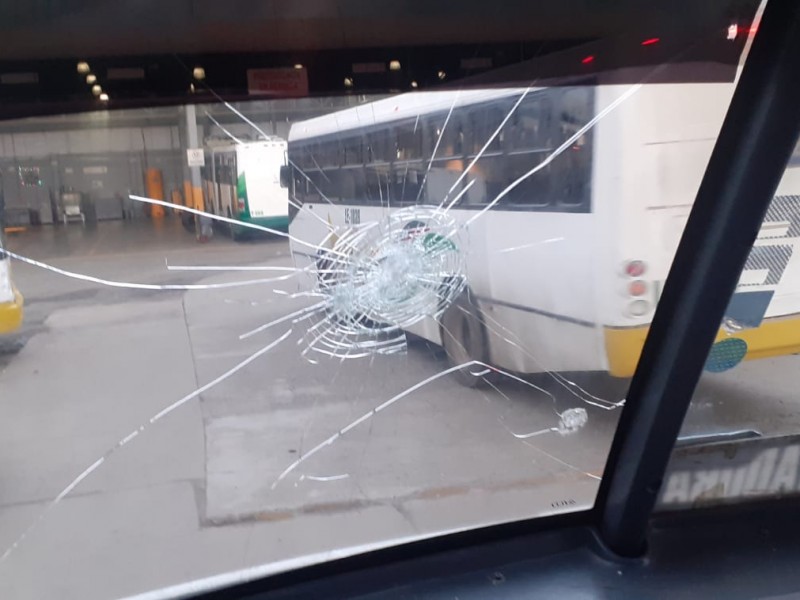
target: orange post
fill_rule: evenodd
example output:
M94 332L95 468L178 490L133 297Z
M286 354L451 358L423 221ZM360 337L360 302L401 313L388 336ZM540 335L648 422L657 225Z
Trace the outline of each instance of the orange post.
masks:
M148 168L146 174L146 180L147 196L150 198L164 201L164 192L162 174L160 170L155 168ZM165 213L164 208L158 205L151 205L151 216L154 218L159 218L164 217Z
M193 202L192 185L189 180L184 180L183 185L184 191L183 196L185 200L185 206L194 208Z
M193 186L192 189L193 209L204 211L205 210L204 203L204 196L202 188Z

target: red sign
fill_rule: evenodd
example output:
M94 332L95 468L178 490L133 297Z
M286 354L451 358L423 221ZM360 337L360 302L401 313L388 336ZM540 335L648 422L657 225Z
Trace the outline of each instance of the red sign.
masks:
M300 69L294 68L265 68L261 69L247 69L248 94L291 97L296 96L307 96L309 91L307 72L305 68Z

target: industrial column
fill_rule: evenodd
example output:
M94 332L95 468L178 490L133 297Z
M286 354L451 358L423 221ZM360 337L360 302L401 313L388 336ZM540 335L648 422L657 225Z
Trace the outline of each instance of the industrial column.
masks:
M204 156L202 146L199 142L198 129L196 121L196 107L188 104L185 108L185 122L187 149L186 168L184 172L189 174L184 183L184 193L186 205L197 210L204 210L204 203L200 169L204 164ZM195 232L200 235L199 219L195 219Z

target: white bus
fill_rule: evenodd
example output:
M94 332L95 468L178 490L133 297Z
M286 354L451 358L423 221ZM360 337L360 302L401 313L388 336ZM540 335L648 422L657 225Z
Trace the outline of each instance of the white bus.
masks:
M438 205L463 193L451 211L464 224L488 206L509 184L536 166L594 117L624 98L557 158L524 181L467 226L467 288L463 296L436 321L427 318L409 331L443 346L455 365L474 358L520 374L547 371L605 371L616 377L632 376L666 276L733 91L733 83L658 83L642 85L580 85L534 89L502 89L404 94L292 125L289 137L289 161L297 170L291 182L291 192L304 208L291 216L290 233L297 239L318 244L356 225L384 218L389 211L413 204ZM722 371L745 359L800 352L800 172L788 169L735 294L706 367ZM313 250L293 241L292 248L299 267L318 258ZM468 172L464 172L499 127L500 132Z
M23 299L20 293L14 286L11 280L10 269L10 258L2 252L2 246L0 246L0 335L10 333L19 329L22 323L23 307ZM3 234L2 229L0 229L0 239Z
M288 190L280 185L280 169L287 164L287 142L280 138L274 137L266 140L238 143L227 141L207 140L205 165L201 170L204 189L205 209L211 213L281 231L288 231ZM235 240L252 233L252 228L225 225L227 230Z

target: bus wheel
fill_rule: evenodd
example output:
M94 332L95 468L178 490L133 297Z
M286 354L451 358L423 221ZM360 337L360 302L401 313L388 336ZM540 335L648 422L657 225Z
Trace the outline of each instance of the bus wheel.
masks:
M488 363L488 342L485 328L482 321L478 307L471 301L471 294L468 290L458 298L445 312L442 317L440 330L443 346L449 362L451 366L461 365L474 360ZM486 370L482 365L471 365L454 372L453 375L458 382L467 387L474 388L486 383L486 375L480 376L472 374Z
M181 217L181 221L184 228L187 232L194 234L195 232L195 219L193 214L182 212Z

